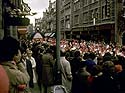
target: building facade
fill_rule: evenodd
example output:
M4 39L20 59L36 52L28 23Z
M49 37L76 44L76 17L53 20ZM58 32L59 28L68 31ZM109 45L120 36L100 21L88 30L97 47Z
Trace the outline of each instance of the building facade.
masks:
M56 1L52 2L50 1L52 0L49 0L49 6L46 10L46 11L43 12L43 17L41 21L42 26L41 24L41 30L45 35L45 36L49 37L53 37L56 33Z
M23 0L1 0L0 3L1 4L0 8L1 6L0 11L0 30L2 30L0 33L1 40L4 36L5 37L9 35L12 36L16 38L18 38L18 36L20 33L18 31L18 26L25 26L29 25L29 21L31 21L27 18L25 16L30 14L30 6L29 8L28 4L24 3Z
M60 24L61 38L68 39L79 39L98 41L103 41L107 43L114 42L112 43L117 42L121 44L125 44L124 40L125 36L124 32L125 26L125 10L124 0L59 0L60 11L59 16L60 19L56 19L60 21ZM48 28L51 28L50 24L52 23L53 25L51 18L52 20L52 16L50 19L51 13L47 11L47 12L43 14L45 15L43 18L44 22L45 22L45 18L47 18L46 20L50 20L48 21L46 21L46 25L50 27ZM49 4L49 8L50 10L50 6ZM55 25L54 27L56 27ZM48 29L47 31L49 31Z
M69 39L72 38L71 35L72 34L71 31L71 22L72 24L71 19L71 8L72 10L71 5L71 0L60 0L60 11L59 9L60 13L59 12L60 20L59 18L60 22L60 29L62 38L61 36L61 38Z
M72 28L73 38L77 38L89 40L95 40L93 41L102 40L106 42L106 43L110 43L110 41L115 42L116 34L115 29L116 23L117 25L117 31L119 30L118 27L117 21L116 17L118 17L118 14L121 9L118 4L120 3L121 5L121 2L119 2L116 0L73 0L72 5ZM116 12L115 11L118 11L116 16ZM117 5L116 7L116 3L118 3ZM116 9L117 6L117 10Z

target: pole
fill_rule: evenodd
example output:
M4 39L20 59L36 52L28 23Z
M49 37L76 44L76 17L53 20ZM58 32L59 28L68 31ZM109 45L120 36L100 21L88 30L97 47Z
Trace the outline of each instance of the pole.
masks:
M118 4L117 0L115 0L115 42L117 43L118 42L117 37L118 39L117 35L118 27L118 6L117 2Z
M60 6L59 8L60 3L59 5L59 0L56 0L56 57L57 61L56 59L57 66L57 70L56 81L57 84L61 84L61 74L60 67L61 69L60 64L60 26L59 28L60 24L60 20L59 16L60 12Z

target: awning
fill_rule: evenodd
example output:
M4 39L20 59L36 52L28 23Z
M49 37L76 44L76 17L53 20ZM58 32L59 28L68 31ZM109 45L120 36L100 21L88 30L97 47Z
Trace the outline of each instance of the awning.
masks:
M48 37L46 36L50 37L53 37L55 33L45 33L45 35L43 36Z
M52 37L56 34L54 33L53 33L49 36Z
M45 33L44 36L46 36L44 37L49 36L50 33Z
M43 38L41 34L37 32L34 36L34 37L32 38L37 39Z

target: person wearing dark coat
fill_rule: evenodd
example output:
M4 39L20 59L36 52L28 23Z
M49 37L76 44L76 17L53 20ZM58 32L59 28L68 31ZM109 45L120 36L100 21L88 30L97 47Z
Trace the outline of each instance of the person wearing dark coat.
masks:
M115 67L113 62L111 61L108 61L104 62L104 63L102 67L102 72L103 74L95 78L94 79L92 83L92 93L118 93L118 86L114 76Z
M88 93L89 91L88 77L91 75L86 69L86 65L84 60L83 62L82 60L80 68L77 74L78 80L77 87L78 85L77 90L78 88L77 92L80 93Z
M30 88L34 88L33 78L33 74L32 65L30 61L31 60L29 60L26 58L27 56L26 52L22 51L20 52L22 52L22 56L21 61L23 64L25 68L28 73L28 74L30 77L29 86Z
M72 74L73 78L72 83L72 90L71 88L72 93L78 93L78 91L77 86L78 88L77 83L78 83L77 74L78 70L79 71L81 63L80 51L76 51L78 50L74 51L73 59L70 61L71 69Z
M41 60L42 64L42 74L41 72L42 76L42 77L41 81L43 86L42 89L44 90L41 90L45 92L43 93L49 93L50 89L50 88L54 83L54 74L53 70L55 63L55 61L53 57L53 50L49 48L46 50L46 53L42 55L42 59L41 57L42 61Z

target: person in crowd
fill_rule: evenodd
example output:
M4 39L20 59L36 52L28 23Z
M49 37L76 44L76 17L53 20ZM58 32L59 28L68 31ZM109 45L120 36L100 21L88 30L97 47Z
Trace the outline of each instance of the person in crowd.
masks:
M45 50L44 46L41 45L43 44L37 44L34 46L32 46L33 56L35 58L36 64L36 72L37 78L37 82L40 92L41 93L42 89L41 80L42 76L41 72L42 74L42 64L41 60L42 62L41 58Z
M9 93L9 79L7 74L5 70L2 65L0 65L0 93ZM2 46L2 40L0 40L0 49L1 49L1 46ZM1 57L2 57L2 55L0 51L0 62L1 62ZM0 50L1 51L1 50Z
M111 61L106 61L105 63L104 61L102 68L102 72L103 74L95 78L94 79L92 83L92 93L118 93L118 85L114 76L115 70L115 66L113 62Z
M1 64L0 66L0 93L9 93L9 79L5 70Z
M96 56L95 53L91 52L88 54L88 56L86 60L85 61L87 66L87 70L90 74L91 73L93 66L97 64L96 63L94 60Z
M82 61L80 67L79 71L78 69L77 77L78 81L77 79L77 93L89 93L89 89L88 78L91 74L86 70L86 65L85 61Z
M33 77L33 73L31 61L27 59L27 54L25 50L21 50L22 55L21 60L21 61L23 64L25 69L30 77L29 85L28 83L29 88L32 88L30 89L34 88ZM31 89L31 91L32 91L32 90Z
M60 61L62 76L62 84L65 88L66 86L66 88L68 92L69 93L71 93L72 81L72 74L71 69L70 62L66 60L65 55L65 51L61 50L60 53Z
M97 58L97 65L98 65L102 66L103 62L103 56L99 55Z
M8 36L4 38L3 38L1 46L1 50L0 48L1 52L0 54L1 56L0 61L1 64L4 68L8 76L9 80L9 93L30 93L30 92L27 87L27 85L29 81L29 76L27 72L24 68L22 63L20 61L21 55L19 43L15 38Z
M42 84L43 88L42 86L43 90L42 89L43 92L44 93L49 93L51 90L51 86L55 85L54 84L54 77L53 70L55 63L55 61L53 57L53 50L49 48L45 51L47 52L43 54L41 59L42 61L41 60L42 64L42 74L41 72L42 76L42 79L41 80Z
M80 51L76 50L77 51L74 51L73 59L70 61L71 69L73 78L72 83L72 93L77 93L78 92L77 87L78 87L77 84L78 83L77 74L78 70L80 69L81 61L82 60L80 55Z
M91 70L90 75L91 76L88 76L87 82L88 80L87 84L88 82L88 93L93 93L93 90L92 92L93 88L93 83L95 79L96 81L96 77L97 78L103 74L102 71L102 66L100 65L94 65Z
M33 82L34 84L37 83L36 74L36 63L35 59L32 55L33 53L31 49L27 48L26 51L27 55L27 59L30 60L30 61L32 65L33 77Z
M122 46L121 51L118 55L119 55L125 58L125 46Z
M125 86L124 88L125 84L125 69L123 69L123 65L122 65L120 60L118 59L120 58L115 57L117 58L113 59L113 62L115 66L115 77L116 81L118 84L118 93L125 93Z

